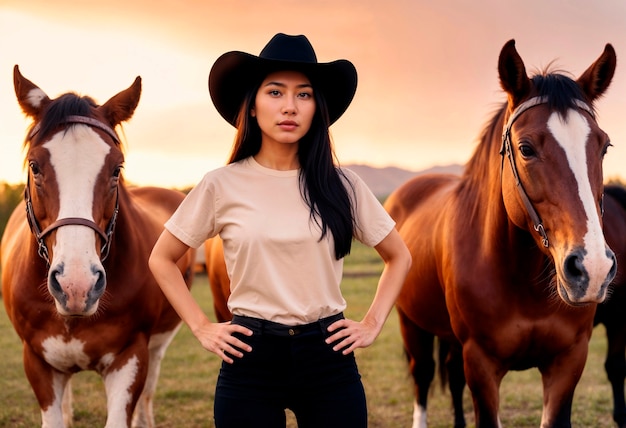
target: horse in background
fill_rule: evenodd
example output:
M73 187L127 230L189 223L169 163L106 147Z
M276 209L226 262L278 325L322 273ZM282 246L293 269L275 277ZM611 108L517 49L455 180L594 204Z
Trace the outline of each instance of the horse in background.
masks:
M224 259L223 246L220 236L216 236L205 241L204 247L207 275L212 294L215 315L218 322L225 322L232 320L232 314L228 308L227 304L230 293L230 283Z
M107 397L106 428L136 427L154 427L153 402L162 358L182 322L163 295L148 268L148 257L166 221L185 197L182 192L152 187L127 187L122 176L124 157L116 126L132 117L141 95L141 80L138 76L132 85L99 106L92 98L69 93L52 100L36 85L24 77L15 65L14 84L18 102L24 113L34 120L25 140L27 173L24 200L11 215L2 239L1 258L3 297L6 311L23 344L24 370L39 404L44 427L66 427L72 424L72 399L70 379L74 373L91 369L102 375ZM190 251L178 263L188 285L192 284L194 252Z
M594 325L605 325L608 345L604 367L612 389L613 403L613 418L619 428L626 428L626 406L624 394L624 384L626 377L626 256L626 188L620 185L605 185L603 227L608 246L615 252L618 262L618 271L611 287L610 295L604 303L598 305L594 320Z
M413 255L413 264L396 304L403 340L415 386L414 428L425 427L428 390L434 376L435 364L433 357L435 336L448 348L449 377L457 427L465 426L462 410L462 392L466 381L472 395L476 427L499 427L499 387L507 371L538 367L544 387L541 427L571 426L571 407L575 389L584 368L597 304L603 302L616 272L616 260L602 233L601 206L603 191L602 161L610 140L597 124L592 103L607 91L616 67L616 53L609 43L601 55L577 80L551 72L530 77L512 39L502 47L498 62L499 81L508 98L483 131L481 139L462 176L435 174L418 176L393 191L385 204Z

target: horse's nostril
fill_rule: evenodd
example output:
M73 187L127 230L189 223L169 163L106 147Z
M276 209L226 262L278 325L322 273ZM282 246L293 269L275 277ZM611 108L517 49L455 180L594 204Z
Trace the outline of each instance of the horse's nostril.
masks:
M582 258L579 253L575 252L566 258L564 267L565 267L566 274L572 278L578 278L584 275L584 268L582 262Z
M607 255L612 261L612 265L608 275L609 280L612 281L616 275L617 271L617 262L615 254L611 251L607 251Z
M100 295L103 293L106 286L106 276L102 270L98 270L95 272L97 276L98 277L94 286L94 290L96 294Z
M58 279L58 276L63 275L63 271L62 267L60 268L54 269L50 271L49 276L49 283L51 288L53 292L60 293L64 292L63 291L61 285Z

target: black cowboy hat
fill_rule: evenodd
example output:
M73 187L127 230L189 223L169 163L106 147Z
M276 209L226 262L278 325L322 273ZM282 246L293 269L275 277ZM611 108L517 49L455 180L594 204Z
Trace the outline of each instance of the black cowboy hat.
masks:
M292 36L280 33L271 39L258 56L238 51L227 52L218 58L211 69L208 82L210 95L217 110L226 121L235 126L241 105L247 93L272 71L287 70L301 71L311 80L315 89L323 94L328 107L330 123L334 123L345 111L353 99L357 84L357 73L353 64L347 60L338 60L327 63L318 63L316 55L310 42L304 35Z

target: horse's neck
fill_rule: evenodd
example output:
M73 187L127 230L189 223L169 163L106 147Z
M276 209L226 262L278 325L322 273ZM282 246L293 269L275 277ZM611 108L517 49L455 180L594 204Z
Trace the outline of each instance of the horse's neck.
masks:
M503 106L492 119L481 135L480 141L474 153L468 162L465 169L462 186L459 192L459 198L475 221L485 221L484 227L494 236L500 236L507 233L508 225L507 216L502 195L502 186L501 175L504 158L500 153L506 106Z

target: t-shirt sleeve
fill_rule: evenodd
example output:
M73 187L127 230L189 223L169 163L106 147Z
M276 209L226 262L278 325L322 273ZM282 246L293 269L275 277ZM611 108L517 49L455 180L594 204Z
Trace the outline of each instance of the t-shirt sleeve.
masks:
M203 178L188 194L168 221L164 225L167 230L184 243L193 248L197 248L201 245L209 238L215 236L218 232L216 229L216 203L215 188L211 178L211 173L207 173Z
M348 192L352 200L355 219L355 238L367 246L373 247L380 243L392 230L395 226L395 222L386 211L380 202L361 178L354 172L348 169L342 169L346 177L350 184L347 185Z

